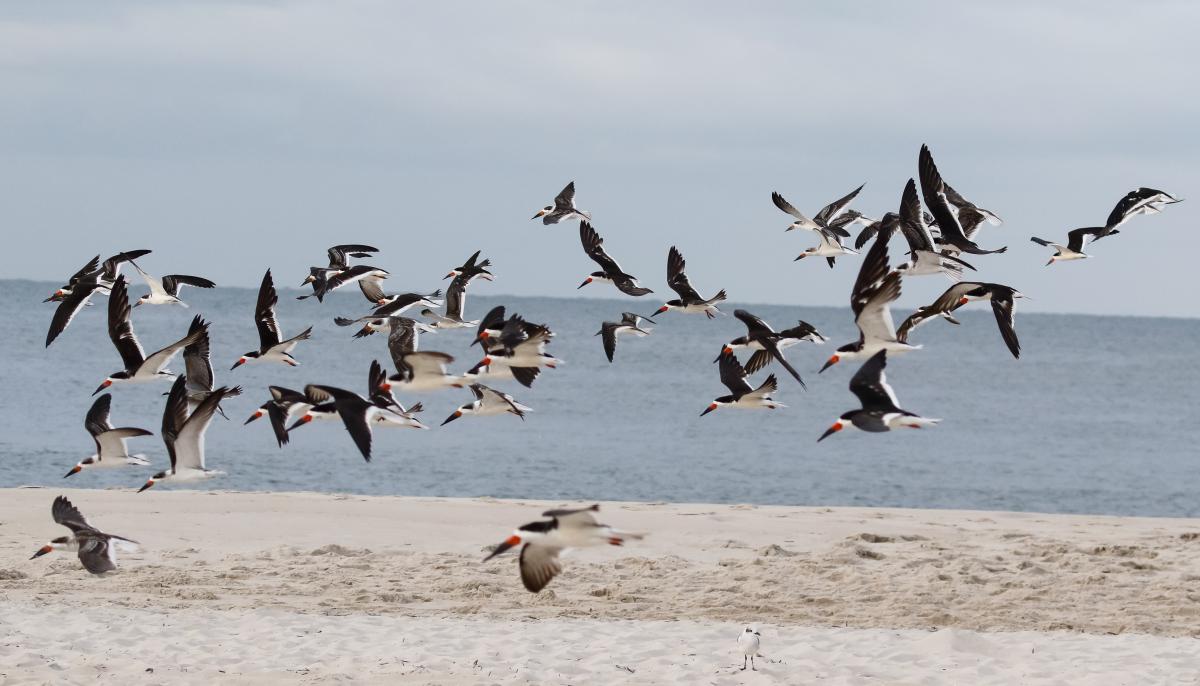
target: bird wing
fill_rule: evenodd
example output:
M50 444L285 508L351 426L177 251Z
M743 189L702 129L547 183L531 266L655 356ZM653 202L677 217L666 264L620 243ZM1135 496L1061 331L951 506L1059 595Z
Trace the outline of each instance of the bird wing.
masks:
M102 574L116 569L113 554L112 544L108 537L97 532L80 532L77 536L79 546L77 553L78 558L88 572L95 574Z
M745 324L748 330L749 336L753 337L757 334L766 334L775 333L771 326L759 317L742 309L738 309L734 311L734 316Z
M198 314L193 320L189 329L189 335L199 332L199 336L190 344L185 347L183 353L186 374L190 385L194 388L210 392L214 386L214 375L210 357L210 341L208 331L208 324Z
M111 400L112 400L111 394L107 393L101 395L96 399L86 415L84 424L87 431L94 437L112 429L112 425L110 421Z
M765 350L760 350L754 352L746 362L744 368L748 374L753 374L768 366L773 358L772 352Z
M998 327L1005 343L1015 358L1019 358L1020 352L1020 344L1015 329L1015 301L1010 293L1001 295L994 292L991 300L992 308L996 318Z
M339 269L344 269L348 266L347 257L347 253L358 253L351 255L355 257L367 257L364 253L372 253L379 250L371 246L356 244L343 244L330 247L327 252L329 259L329 264L330 268Z
M202 337L207 336L207 325L199 329L191 331L184 337L164 348L153 353L146 358L144 363L151 372L156 373L163 370L175 355L188 346L193 344Z
M820 210L814 218L814 221L821 226L829 226L836 218L853 200L863 188L865 184L860 186L845 196L831 203Z
M789 203L782 195L777 192L772 192L772 200L777 208L794 217L804 224L813 224L815 223Z
M100 269L99 255L96 255L80 269L72 275L68 281L68 286L73 286L86 278L94 276Z
M123 442L129 438L154 435L149 431L144 429L129 427L122 427L108 430L94 436L98 454L103 457L115 455L119 456L125 454L126 450Z
M721 381L730 391L735 396L740 397L753 391L746 378L746 372L736 357L731 353L725 353L719 359L719 372Z
M864 340L891 341L896 340L896 331L890 308L890 304L899 298L901 291L901 279L898 273L893 272L887 275L882 283L865 298L857 314L855 322Z
M326 292L332 291L345 285L362 279L372 272L378 271L382 271L375 267L363 264L359 264L340 271L328 278L325 287Z
M594 504L585 508L564 508L548 510L542 513L542 517L550 517L558 520L560 527L593 527L600 526L594 516L599 510L599 504Z
M176 379L169 393L164 409L160 434L167 449L172 471L177 467L176 439L188 419L188 404L186 388L186 375L180 375Z
M667 279L669 287L679 295L683 301L703 301L701 297L691 284L685 272L686 262L682 255L675 246L670 246L667 263Z
M139 258L152 252L143 248L142 250L137 250L122 252L114 255L105 260L101 268L105 278L110 281L114 281L118 274L121 263Z
M255 312L255 319L260 341L260 351L266 351L278 344L281 340L281 334L275 312L275 308L278 298L273 282L271 271L268 269L263 278L259 291Z
M895 410L899 409L899 404L894 392L886 379L885 369L886 365L886 350L881 350L864 363L851 379L849 386L850 390L858 397L864 409L870 410L874 409Z
M209 289L214 288L216 284L210 280L200 277L188 275L173 274L162 277L162 289L169 295L177 297L180 290L183 285L187 285L199 288Z
M380 300L387 298L382 288L380 279L369 278L365 278L358 281L362 293L367 300L374 304L378 304Z
M465 306L465 301L466 287L469 281L469 277L461 273L453 279L447 289L445 299L445 313L447 317L462 319Z
M603 322L600 333L605 353L610 363L613 362L617 342L616 337L616 329L623 324L608 322Z
M117 349L127 370L136 370L145 361L145 354L134 332L131 321L131 309L128 298L126 282L123 275L119 275L111 290L108 311L108 325L110 338Z
M68 528L77 535L81 532L93 532L97 531L87 521L80 511L65 497L60 495L56 497L52 504L52 516L55 522Z
M575 187L574 182L570 181L554 199L554 204L555 210L568 210L572 209L574 205Z
M892 236L893 228L881 221L875 240L862 262L852 290L851 299L852 310L856 317L860 314L864 305L875 292L890 272L889 261L888 244Z
M399 321L393 321L391 330L388 337L388 349L396 367L400 367L400 358L416 350L416 331L411 320L404 318L395 318Z
M531 592L536 593L543 589L556 576L562 572L562 566L559 560L559 555L563 548L553 546L525 544L521 550L519 558L519 566L521 578L525 588Z
M933 252L936 248L932 235L923 218L923 212L915 181L911 177L907 183L902 194L899 216L900 220L900 228L912 251L922 250Z
M581 243L585 252L593 261L597 263L606 274L624 274L619 265L603 248L603 239L588 221L580 221L580 235Z
M77 284L73 286L71 293L60 301L53 316L47 335L45 344L47 348L68 326L75 316L86 304L96 290L97 284Z
M174 440L177 461L181 468L205 469L205 434L213 419L219 404L224 398L240 395L243 390L239 387L221 387L205 398L183 424Z
M1085 245L1088 240L1094 240L1105 231L1105 227L1085 227L1072 230L1068 232L1068 242L1067 246L1068 250L1079 253L1083 251Z
M150 289L153 294L164 295L169 294L163 282L144 271L136 262L131 262L136 270Z

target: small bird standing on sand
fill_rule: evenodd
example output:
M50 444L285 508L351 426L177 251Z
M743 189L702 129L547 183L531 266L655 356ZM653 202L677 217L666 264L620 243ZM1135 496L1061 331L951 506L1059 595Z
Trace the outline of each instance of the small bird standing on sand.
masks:
M742 671L746 670L746 663L748 657L752 671L757 671L754 661L754 657L758 654L761 642L761 637L760 632L751 627L747 626L737 639L738 645L742 652L744 657Z
M594 515L599 509L599 505L595 504L587 508L550 510L541 515L550 519L526 524L515 530L512 535L500 544L482 561L486 562L514 547L521 545L519 566L522 582L528 591L536 593L543 589L563 569L559 560L560 553L569 548L589 547L606 544L621 546L628 539L641 540L646 534L621 531L597 522Z
M52 504L52 516L55 522L71 529L72 535L53 539L37 551L30 559L35 559L54 550L66 550L77 551L78 556L85 569L91 573L99 575L116 569L116 549L137 550L137 542L120 536L104 533L90 525L77 508L66 497L59 495Z

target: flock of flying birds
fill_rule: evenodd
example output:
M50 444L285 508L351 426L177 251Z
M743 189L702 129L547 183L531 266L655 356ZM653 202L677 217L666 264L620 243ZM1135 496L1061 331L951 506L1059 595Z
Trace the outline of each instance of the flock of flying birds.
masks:
M370 461L373 429L387 427L429 428L419 419L421 404L403 407L393 393L420 393L452 387L469 388L474 398L442 421L443 425L462 417L510 414L523 418L532 409L484 382L512 379L529 389L542 372L562 363L546 350L555 333L498 305L477 321L466 319L466 290L475 279L492 280L491 263L477 252L449 273L446 292L388 294L382 287L388 271L352 260L374 257L375 247L355 244L330 247L327 266L312 267L303 282L317 301L338 288L356 283L373 309L362 317L336 317L338 326L357 327L356 339L384 333L395 372L389 375L378 361L371 362L365 394L330 385L308 384L301 391L269 385L270 397L245 423L267 416L281 448L297 428L318 420L340 420L365 460ZM847 360L864 361L848 385L862 406L842 414L817 440L849 428L872 432L931 426L939 422L902 408L884 373L888 357L921 348L908 342L914 329L937 317L957 325L953 312L973 301L990 301L1002 339L1015 358L1021 351L1014 324L1015 300L1024 296L1008 285L962 280L966 271L977 271L964 257L1000 254L1007 248L983 249L975 242L984 224L1000 225L997 214L973 204L944 181L927 146L921 146L917 180L906 181L898 209L875 220L849 208L862 186L808 217L775 192L773 204L795 219L787 229L815 232L820 242L795 258L824 257L832 269L838 258L865 251L849 300L860 337L837 348L820 371ZM204 435L225 399L242 394L241 387L216 386L209 354L208 322L196 315L184 337L147 356L134 332L131 310L139 305L186 305L181 297L183 287L214 288L213 281L189 275L150 276L135 262L151 251L137 250L91 260L46 300L58 302L45 343L48 348L96 294L108 295L108 332L124 366L105 377L93 396L115 385L160 381L171 383L160 427L171 465L144 482L139 492L158 484L200 481L223 473L206 468ZM740 308L732 314L746 325L747 334L724 343L716 359L720 381L730 392L713 399L701 416L723 407L776 409L778 381L773 373L755 387L748 378L777 361L802 388L805 382L783 354L790 345L827 340L807 322L778 331L761 318ZM544 520L520 526L486 560L520 545L519 574L528 591L539 592L561 571L559 555L563 549L625 542L643 536L598 524L592 508L547 511ZM682 253L672 245L667 254L667 284L677 295L647 317L625 311L620 321L603 323L597 335L611 364L620 337L650 335L645 323L668 311L716 317L727 293L722 289L706 299L691 285ZM575 207L573 182L536 215L546 226L577 220L583 251L599 266L579 286L605 281L630 298L652 294L608 254L588 212ZM230 370L252 362L297 367L296 348L311 337L312 326L286 338L275 313L278 298L270 269L261 281L254 313L259 346L241 355ZM77 550L85 569L98 574L115 568L115 550L134 541L98 531L61 495L52 506L53 519L73 533L49 542L35 556L60 548ZM127 440L152 433L133 427L115 428L109 418L113 398L106 392L95 400L84 422L96 445L96 453L73 466L66 477L92 469L150 465L144 455L128 453ZM1104 225L1070 230L1066 246L1035 237L1034 242L1057 249L1050 262L1085 258L1084 244L1115 234L1135 214L1153 214L1180 199L1160 190L1139 187L1120 198ZM418 349L419 334L448 329L473 329L484 358L461 375L448 371L455 358L444 352ZM899 298L903 278L943 275L954 283L940 296L895 327L890 307ZM128 261L150 289L131 305L121 266ZM898 231L908 244L907 261L892 266L888 246ZM178 376L167 370L168 363L182 351L186 373ZM863 226L852 247L846 245L853 224ZM742 350L752 352L743 365L736 354ZM418 307L420 320L402 315Z

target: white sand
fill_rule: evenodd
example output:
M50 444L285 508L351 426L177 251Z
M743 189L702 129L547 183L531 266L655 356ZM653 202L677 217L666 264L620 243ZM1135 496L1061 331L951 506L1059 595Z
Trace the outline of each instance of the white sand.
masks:
M605 503L603 521L652 534L638 546L578 551L546 592L535 596L521 589L512 558L481 564L483 549L554 503L281 494L7 489L0 499L0 683L309 683L364 680L376 683L809 683L1196 683L1200 613L1200 520L938 511ZM66 532L49 519L50 501L62 491L100 528L141 540L143 551L122 557L120 572L95 579L69 553L26 559L45 541ZM764 633L759 673L741 672L735 638L746 622Z

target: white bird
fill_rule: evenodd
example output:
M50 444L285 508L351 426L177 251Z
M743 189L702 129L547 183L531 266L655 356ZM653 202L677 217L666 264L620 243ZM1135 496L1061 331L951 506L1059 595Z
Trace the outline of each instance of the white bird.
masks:
M113 468L129 466L146 466L150 464L143 454L129 454L127 444L129 438L153 435L149 430L130 427L114 428L110 422L111 394L105 393L96 399L85 418L85 427L95 442L96 450L94 454L76 464L63 478L69 477L85 469L106 468Z
M835 266L834 257L858 254L858 251L842 244L842 238L827 229L823 229L818 232L820 239L819 244L802 252L794 261L800 260L806 257L826 257L830 267Z
M222 387L215 390L198 405L192 415L188 415L188 396L185 376L178 376L168 397L164 411L161 433L170 458L170 469L154 474L138 491L144 491L161 482L184 483L209 479L225 473L205 468L205 434L212 421L218 406L224 398L240 395L243 389Z
M76 551L79 559L88 572L99 575L116 569L116 552L118 548L128 551L137 551L138 542L119 536L102 532L90 525L77 508L66 497L59 495L52 504L52 516L55 522L70 529L73 535L53 539L37 551L30 559L35 559L56 550L65 550Z
M753 671L757 671L754 661L755 656L757 656L761 645L761 633L751 627L747 626L739 636L737 640L738 645L742 652L744 657L742 671L746 669L747 658L749 658L750 666Z
M566 549L606 545L621 546L627 540L641 540L646 534L621 531L597 522L594 515L600 509L597 504L584 509L562 509L546 511L541 515L551 519L537 521L521 526L502 542L485 558L485 562L517 546L521 546L519 561L520 576L526 589L536 594L562 571L559 555Z
M172 304L187 307L189 306L179 298L180 289L185 285L201 288L210 289L215 287L215 283L205 278L195 276L175 274L164 276L161 280L154 277L143 270L134 262L130 260L150 289L150 293L139 298L133 305L135 307L143 304L154 305Z

